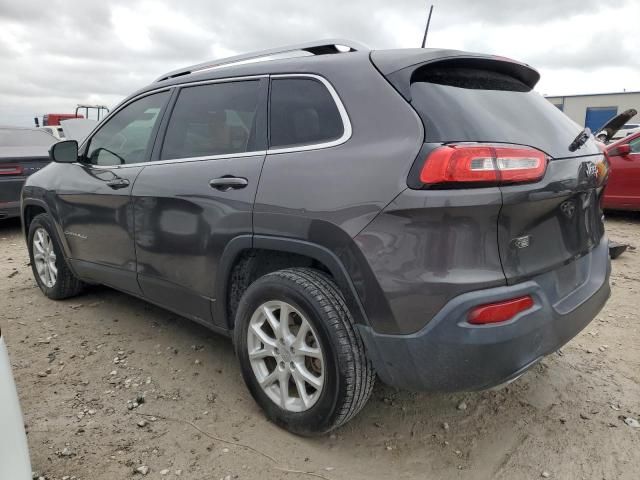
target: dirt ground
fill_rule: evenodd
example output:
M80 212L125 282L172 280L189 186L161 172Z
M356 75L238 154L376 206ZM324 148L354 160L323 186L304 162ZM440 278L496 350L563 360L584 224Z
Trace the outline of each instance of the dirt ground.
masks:
M539 479L638 479L640 467L640 429L624 424L624 417L640 418L640 253L632 249L613 262L613 294L604 311L580 335L514 383L499 390L460 394L416 394L377 385L369 405L352 421L333 435L315 439L297 438L267 422L245 388L229 341L173 314L107 288L94 288L81 297L60 302L48 301L37 288L30 271L26 249L17 221L0 223L0 322L10 353L28 431L33 470L48 479L104 480L137 478L230 479L418 479ZM608 236L640 246L640 214L620 214L607 218ZM133 472L139 467L149 467L148 475ZM144 396L144 403L133 409L137 397Z

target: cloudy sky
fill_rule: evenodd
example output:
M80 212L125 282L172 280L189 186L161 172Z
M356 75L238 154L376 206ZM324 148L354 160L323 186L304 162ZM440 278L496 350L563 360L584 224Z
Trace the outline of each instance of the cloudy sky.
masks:
M49 112L72 112L78 102L103 103L112 107L128 94L166 72L181 66L238 53L316 39L337 37L354 39L375 49L420 46L426 14L426 0L327 0L319 1L289 0L183 0L179 1L147 0L0 0L0 124L32 125L34 116ZM640 63L639 38L640 0L625 0L433 0L435 8L428 46L462 49L503 55L527 62L540 70L543 76L537 90L545 95L640 90Z

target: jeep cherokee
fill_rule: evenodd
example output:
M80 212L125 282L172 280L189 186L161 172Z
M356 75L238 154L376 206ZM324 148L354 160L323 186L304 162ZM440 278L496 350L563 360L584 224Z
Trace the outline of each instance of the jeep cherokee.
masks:
M22 195L22 218L35 280L47 298L62 299L78 294L85 284L103 284L162 306L233 338L242 373L253 397L273 422L299 435L321 434L346 423L367 403L376 375L387 384L406 389L448 391L484 389L514 379L575 336L593 319L609 297L609 259L600 202L609 164L593 138L533 90L540 75L528 65L501 57L441 49L370 50L347 40L332 40L258 52L188 67L167 74L123 101L81 144L67 140L51 147L51 164L28 179Z

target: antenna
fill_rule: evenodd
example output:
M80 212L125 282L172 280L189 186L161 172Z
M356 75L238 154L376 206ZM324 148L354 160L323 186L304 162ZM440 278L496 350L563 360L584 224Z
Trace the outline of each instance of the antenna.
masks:
M429 11L427 22L425 30L421 48L425 48L427 37L428 32L430 25L430 23L434 7L435 6L431 5Z

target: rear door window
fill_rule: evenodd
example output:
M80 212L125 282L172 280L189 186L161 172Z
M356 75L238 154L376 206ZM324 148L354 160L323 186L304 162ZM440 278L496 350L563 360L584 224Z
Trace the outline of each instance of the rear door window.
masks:
M192 158L235 154L265 150L265 136L261 131L259 119L261 82L257 80L223 83L215 83L183 88L180 92L169 121L160 157L164 160L169 159Z
M341 138L344 133L344 127L340 112L331 94L323 83L313 78L274 78L271 83L270 106L270 148L282 148L327 143Z

